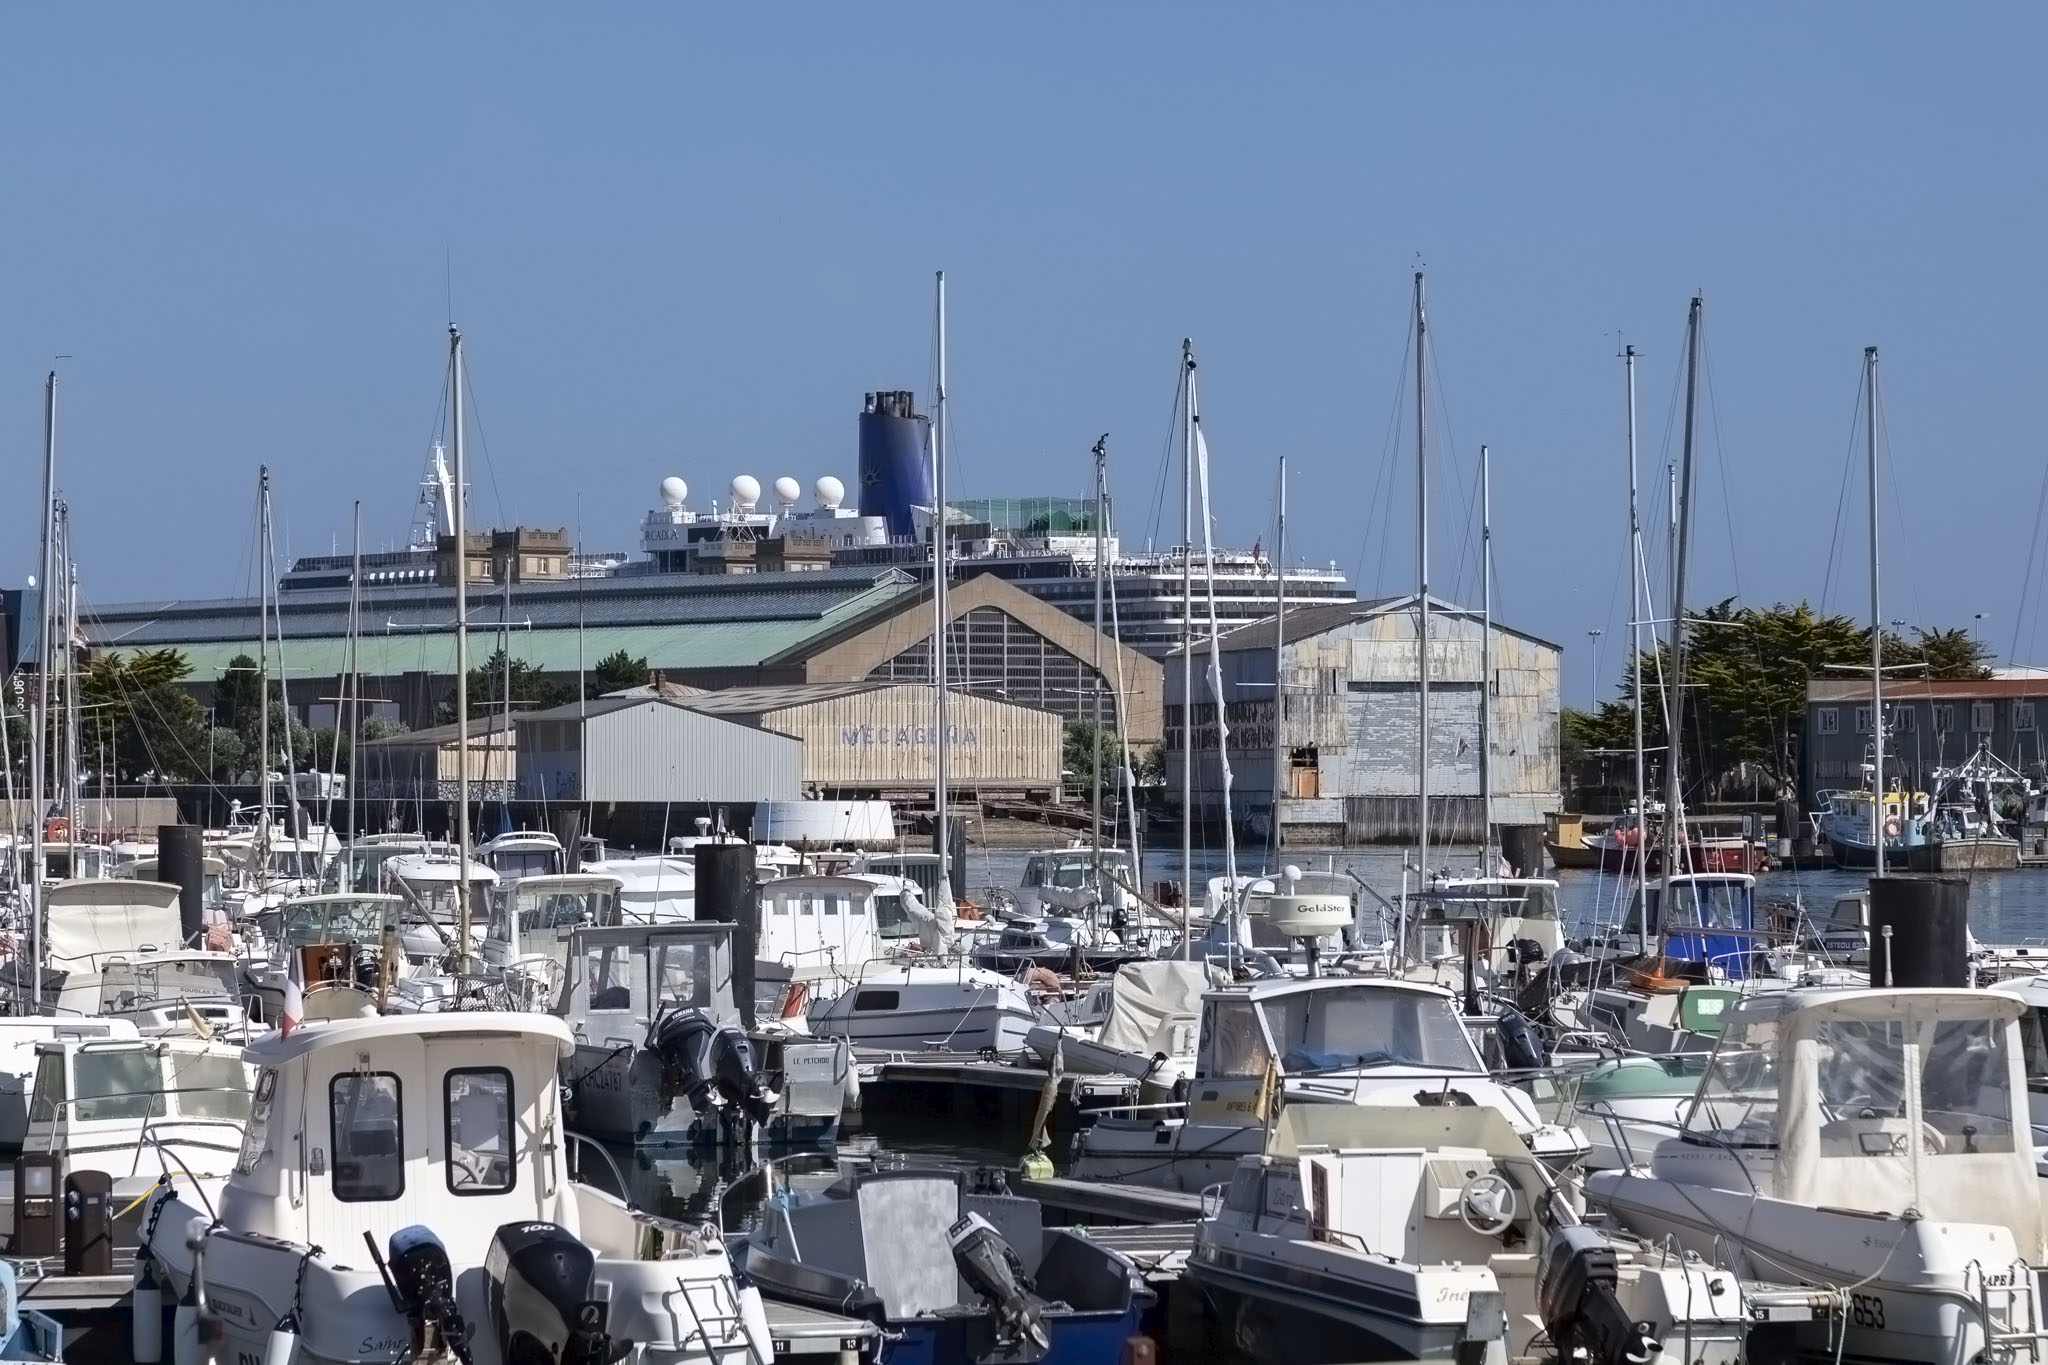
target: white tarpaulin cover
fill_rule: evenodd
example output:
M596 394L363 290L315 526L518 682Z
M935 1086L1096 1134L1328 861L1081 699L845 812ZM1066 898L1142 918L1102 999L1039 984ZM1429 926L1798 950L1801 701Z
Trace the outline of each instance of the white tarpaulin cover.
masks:
M105 957L118 954L133 954L146 946L166 951L181 947L180 888L171 884L117 879L72 881L47 887L46 942L49 967L70 972L96 971Z
M1165 1044L1169 1024L1175 1020L1199 1017L1203 992L1228 983L1219 971L1200 962L1152 961L1126 964L1117 973L1110 1012L1099 1039L1103 1046L1141 1055L1173 1050Z

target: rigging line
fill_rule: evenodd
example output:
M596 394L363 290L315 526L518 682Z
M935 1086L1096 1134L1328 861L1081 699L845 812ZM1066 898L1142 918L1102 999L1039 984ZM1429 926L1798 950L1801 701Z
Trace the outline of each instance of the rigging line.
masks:
M2008 657L2013 662L2022 657L2020 650L2020 632L2024 624L2027 630L2027 648L2024 657L2032 658L2040 605L2039 598L2035 602L2035 622L2029 623L2027 615L2027 603L2034 586L2036 557L2042 534L2044 514L2048 514L2048 464L2044 464L2040 491L2038 495L2033 531L2029 538L2026 569L2021 581L2021 593L2013 627L2013 644Z
M1395 394L1366 518L1367 530L1371 531L1371 517L1376 512L1380 518L1377 531L1361 539L1353 580L1355 584L1363 582L1363 564L1368 545L1376 543L1379 551L1373 582L1375 590L1384 583L1389 524L1397 476L1396 447L1405 423L1408 369L1413 347L1413 314L1411 308L1404 322L1402 355L1394 378Z
M1185 365L1176 364L1177 377L1172 399L1172 406L1163 440L1150 519L1146 527L1146 550L1152 550L1156 547L1157 535L1161 528L1164 503L1169 485L1175 452L1175 437L1181 418L1183 387L1186 381Z
M1435 382L1440 435L1432 465L1444 483L1461 493L1464 513L1461 524L1461 537L1456 555L1452 562L1451 601L1461 600L1465 582L1463 575L1472 564L1473 529L1477 516L1478 471L1476 461L1470 471L1470 483L1461 482L1447 393L1443 384L1442 371L1435 340L1439 328L1433 323L1424 337L1432 361L1430 373Z
M496 505L499 523L502 527L508 520L500 491L481 416L481 409L475 392L471 368L465 361L462 367L462 376L468 396L468 408L465 414L475 430ZM462 490L457 490L458 496L462 496Z
M1740 557L1737 549L1732 512L1733 502L1722 435L1722 425L1719 415L1706 322L1703 315L1700 328L1700 348L1701 370L1708 401L1708 413L1713 432L1715 465L1723 496L1724 520L1730 554L1731 583L1738 601L1741 596L1740 573Z
M1856 448L1856 438L1862 423L1864 367L1858 363L1858 380L1856 385L1841 478L1838 485L1838 499L1818 609L1822 616L1827 615L1833 572L1836 562L1850 482L1853 476Z
M1891 487L1891 518L1898 536L1898 543L1909 543L1903 521L1904 500L1898 482L1896 465L1889 437L1889 424L1883 389L1879 388L1876 394L1877 430L1880 458L1884 474ZM1920 595L1919 578L1911 574L1893 574L1891 580L1895 591L1902 591L1912 618L1919 621L1928 621Z

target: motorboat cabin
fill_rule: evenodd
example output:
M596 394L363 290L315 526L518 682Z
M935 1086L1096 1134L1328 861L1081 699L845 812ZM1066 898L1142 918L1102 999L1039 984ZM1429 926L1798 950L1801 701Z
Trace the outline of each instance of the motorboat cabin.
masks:
M532 1360L638 1360L690 1365L759 1365L774 1353L757 1292L737 1285L716 1228L687 1227L633 1210L617 1197L571 1178L558 1072L575 1047L566 1024L541 1014L453 1012L444 1014L319 1021L256 1041L244 1055L257 1072L246 1134L231 1176L209 1205L182 1179L167 1182L141 1212L152 1258L175 1298L196 1278L226 1334L215 1356L264 1360L280 1323L298 1360L385 1364L434 1358L455 1341L473 1365L519 1365Z
M143 1036L203 1033L206 1037L239 1040L247 1024L241 998L240 961L230 953L193 950L174 950L111 957L101 966L99 1015L131 1021Z
M917 884L908 878L878 873L849 873L838 875L799 875L774 879L759 887L760 916L756 950L756 979L764 993L781 991L789 982L803 982L812 997L835 993L840 985L859 976L865 964L917 943L921 924L906 905L906 896L924 906Z
M758 1062L735 998L732 925L713 921L572 929L568 938L566 986L554 1012L568 1023L575 1047L565 1075L570 1123L579 1132L604 1138L672 1146L744 1144L757 1136L776 1141L828 1141L837 1131L851 1063L847 1045L830 1040L787 1036L769 1042Z
M407 904L398 895L338 894L293 899L258 917L268 955L246 962L243 978L265 1020L276 1020L284 1004L293 967L296 962L305 1018L341 1018L376 1012L392 984L403 974L413 946L438 956L440 940L429 925L410 931L407 937L424 936L429 941L415 945L400 937L400 921Z
M140 953L177 950L182 942L179 886L121 878L60 883L45 888L43 997L61 1013L84 1015L99 1011L102 995L101 972L112 959L132 957Z
M502 972L517 970L529 976L546 976L554 985L545 998L550 1002L560 993L566 940L575 928L616 926L622 922L619 879L595 874L547 875L528 876L493 888L491 918L481 953L488 970Z
M1589 1175L1586 1197L1626 1228L1727 1264L1737 1274L1822 1287L1855 1286L1844 1339L1819 1332L1797 1345L1860 1360L1961 1362L2044 1353L2037 1267L2044 1253L2042 1199L2021 1098L2025 1093L2022 1000L1996 991L1944 989L1796 989L1746 997L1729 1011L1721 1039L1680 1131L1657 1145L1647 1167Z
M501 882L510 882L524 877L561 875L567 872L565 851L559 839L546 831L518 831L501 834L479 846L475 857L495 873Z
M1624 951L1647 955L1659 951L1660 937L1666 962L1693 964L1710 977L1740 981L1758 973L1767 933L1756 917L1753 875L1733 873L1678 874L1668 878L1670 901L1668 913L1664 898L1665 882L1652 882L1638 888L1621 925L1617 946Z

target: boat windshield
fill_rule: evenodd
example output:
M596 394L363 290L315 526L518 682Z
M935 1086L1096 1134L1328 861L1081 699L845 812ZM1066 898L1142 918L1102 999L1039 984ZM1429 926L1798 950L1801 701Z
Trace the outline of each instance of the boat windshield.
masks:
M2019 1026L2022 1044L2025 1075L2030 1082L2048 1081L2048 1009L2038 1006L2030 1008L2022 1015Z
M918 925L905 908L900 895L895 892L884 892L875 897L875 920L877 937L884 939L897 939L914 938L918 936Z
M361 943L379 941L387 926L396 924L396 904L387 900L353 899L323 900L286 904L283 910L283 935L287 943L298 946L326 943Z
M553 889L537 892L512 892L520 929L524 932L565 928L586 925L613 925L620 922L618 896L603 888L584 889Z
M492 856L491 865L503 881L527 877L557 874L561 871L559 853L549 848L501 851Z
M1778 1098L1777 1070L1773 1051L1767 1047L1724 1047L1714 1054L1683 1128L1687 1139L1719 1146L1774 1149L1778 1146L1777 1110Z
M265 862L264 872L267 877L274 879L318 879L324 859L319 853L307 850L280 849L271 851Z
M1282 994L1257 1002L1265 1027L1279 1053L1283 1071L1292 1075L1367 1066L1416 1066L1440 1070L1479 1071L1485 1069L1448 999L1434 994L1362 984Z
M236 964L228 958L211 956L139 962L117 961L109 963L102 972L101 1010L108 1013L187 1000L235 1000L240 993Z

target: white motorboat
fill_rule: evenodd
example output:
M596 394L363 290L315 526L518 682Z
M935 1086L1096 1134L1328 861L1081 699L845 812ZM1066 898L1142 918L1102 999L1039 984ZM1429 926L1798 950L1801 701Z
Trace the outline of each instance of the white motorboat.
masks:
M463 883L467 884L471 944L464 945L465 952L473 952L488 923L490 894L498 881L497 874L476 860L435 854L404 854L387 859L379 869L383 891L401 896L408 904L410 918L438 927L445 936L459 925Z
M1586 1198L1624 1227L1718 1259L1743 1275L1827 1288L1847 1297L1839 1338L1817 1324L1798 1331L1798 1347L1870 1361L2048 1360L2036 1270L2043 1257L2043 1214L2033 1148L2020 1124L2024 1081L2020 999L1991 991L1927 989L1785 990L1746 999L1733 1009L1681 1132L1657 1145L1647 1167L1589 1175Z
M569 977L554 1012L566 1020L577 1042L564 1076L570 1121L576 1132L656 1146L746 1145L758 1140L806 1143L831 1140L836 1134L851 1072L851 1049L845 1041L779 1033L754 1040L747 1035L734 997L733 925L716 921L573 928L566 944Z
M181 946L180 888L172 884L125 879L99 879L58 883L45 886L43 1003L66 1015L92 1015L101 1009L103 970L117 958L126 959L145 953L174 951Z
M38 1065L37 1044L68 1036L94 1040L135 1039L140 1036L132 1021L91 1018L63 1018L46 1015L0 1016L0 1159L10 1160L21 1148L27 1129L29 1099Z
M502 977L512 1001L520 1008L548 1009L560 998L565 984L569 935L578 928L611 926L623 922L618 878L593 874L535 874L498 885L491 896L491 916L481 951L485 971Z
M567 871L565 851L559 839L549 832L522 830L501 834L478 846L475 855L477 860L492 870L501 882L511 882L525 877L559 875Z
M1551 1358L1622 1365L1651 1363L1732 1365L1742 1359L1750 1320L1742 1284L1707 1261L1671 1255L1631 1237L1607 1234L1584 1224L1499 1110L1485 1107L1375 1108L1294 1106L1279 1116L1266 1151L1239 1159L1228 1184L1206 1191L1186 1272L1232 1321L1238 1349L1250 1358L1309 1365L1366 1360L1498 1361Z
M111 956L101 965L99 1016L130 1021L143 1036L198 1035L240 1043L248 1025L241 997L241 961L231 953L180 949Z
M262 1019L275 1022L281 1015L296 965L305 1019L342 1018L375 1013L388 1003L392 989L408 977L412 949L438 959L442 942L430 924L401 935L400 920L408 907L400 896L346 893L298 898L257 916L255 923L261 936L251 945L255 952L242 964L243 983ZM425 943L410 941L424 935Z
M640 923L659 923L691 920L695 912L695 867L693 858L663 855L642 857L604 857L582 861L580 872L613 877L619 881L622 913L626 919Z
M1028 1032L1040 1020L1025 989L1011 978L978 967L901 965L872 962L836 996L812 1002L806 1018L813 1036L845 1038L857 1047L887 1051L1020 1052Z
M918 942L920 924L904 909L904 894L917 895L917 884L905 877L873 873L852 873L839 875L806 874L777 878L760 885L755 975L764 996L800 982L805 998L828 997L859 976L866 965Z
M574 1049L567 1025L542 1015L471 1012L313 1022L252 1044L244 1056L258 1071L245 1141L233 1174L210 1206L182 1180L167 1183L143 1209L143 1241L152 1273L168 1278L173 1298L196 1280L207 1312L225 1331L214 1358L263 1360L282 1346L304 1365L432 1360L450 1352L476 1365L510 1365L535 1359L636 1360L684 1365L759 1365L774 1353L758 1293L738 1285L718 1231L655 1218L571 1177L559 1101L558 1066Z
M1033 1027L1026 1036L1027 1047L1049 1062L1057 1056L1060 1069L1083 1074L1128 1076L1144 1082L1144 1097L1148 1102L1185 1097L1186 1083L1193 1072L1202 999L1207 991L1227 984L1223 974L1202 962L1166 961L1126 964L1110 979L1108 1015L1098 1028L1047 1022Z
M1529 1093L1491 1078L1446 989L1393 979L1344 977L1303 979L1280 976L1205 994L1193 1077L1184 1111L1102 1115L1078 1139L1075 1173L1085 1178L1143 1183L1194 1192L1227 1178L1239 1158L1262 1151L1267 1125L1286 1105L1484 1106L1500 1111L1536 1157L1561 1174L1579 1165L1589 1146L1579 1129L1547 1120Z

